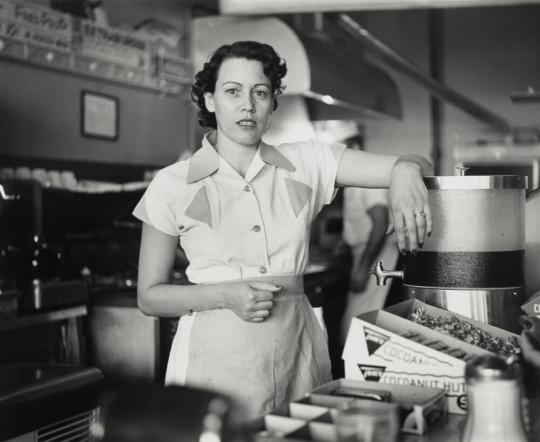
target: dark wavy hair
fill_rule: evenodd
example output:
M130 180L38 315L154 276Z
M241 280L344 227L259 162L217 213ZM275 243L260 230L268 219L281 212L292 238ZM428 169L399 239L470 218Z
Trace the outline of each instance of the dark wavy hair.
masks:
M191 98L197 105L199 109L197 114L200 125L204 127L217 128L217 124L215 114L208 111L205 105L204 94L208 92L214 93L219 68L224 60L231 58L244 58L250 60L256 60L261 62L263 66L263 72L269 79L271 83L271 90L273 98L273 110L277 109L277 96L281 94L284 88L281 81L287 72L286 62L277 54L273 47L267 44L251 41L238 41L232 44L219 47L212 55L209 61L203 65L203 69L196 74L194 83L191 90Z

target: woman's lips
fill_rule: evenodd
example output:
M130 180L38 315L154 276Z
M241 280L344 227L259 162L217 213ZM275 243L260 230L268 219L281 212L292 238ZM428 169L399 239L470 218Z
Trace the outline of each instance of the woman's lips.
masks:
M247 119L243 119L245 120L241 120L236 123L237 124L242 127L251 128L255 127L256 126L256 122L255 120Z

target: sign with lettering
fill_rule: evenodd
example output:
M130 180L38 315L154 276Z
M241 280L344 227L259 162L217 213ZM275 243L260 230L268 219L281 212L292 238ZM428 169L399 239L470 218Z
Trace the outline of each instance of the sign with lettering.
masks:
M72 35L72 20L70 15L58 12L52 9L29 3L16 2L11 0L0 0L0 35L14 39L49 47L54 49L67 51L71 49Z
M132 32L98 26L89 21L81 20L76 25L76 31L78 35L77 48L79 52L87 56L105 59L117 63L140 69L147 70L151 70L150 42Z
M14 20L14 4L6 0L0 0L0 19L13 20Z
M531 296L527 302L521 306L521 309L527 314L531 316L536 316L540 317L540 291L538 291L531 295Z
M413 387L425 387L443 389L445 390L445 397L449 413L461 414L465 414L467 409L466 385L464 374L464 369L454 368L449 369L441 367L417 365L405 365L399 362L391 362L386 364L376 365L370 365L345 359L345 378L353 380L369 380L391 385Z
M183 85L191 83L191 65L189 60L159 50L160 46L150 38L138 31L133 31L97 25L92 21L80 19L72 15L60 12L48 7L22 0L0 0L0 37L4 42L0 57L16 58L32 64L43 65L67 72L83 74L94 78L111 80L126 85L134 85L163 93L178 94L183 90ZM112 130L103 131L109 136Z

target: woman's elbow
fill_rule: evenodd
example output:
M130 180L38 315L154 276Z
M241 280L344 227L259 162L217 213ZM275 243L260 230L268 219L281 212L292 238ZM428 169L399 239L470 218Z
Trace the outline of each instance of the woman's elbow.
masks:
M148 291L150 291L146 288L140 288L140 286L137 290L137 304L139 309L144 315L148 316L152 316L153 314L151 306L151 304L149 301L149 295Z

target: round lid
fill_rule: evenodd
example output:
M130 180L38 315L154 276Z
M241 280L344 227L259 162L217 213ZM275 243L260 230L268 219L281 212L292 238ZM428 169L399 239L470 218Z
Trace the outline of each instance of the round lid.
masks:
M527 189L527 177L519 175L502 175L482 176L470 175L468 176L432 176L424 177L424 182L427 189L450 190L482 190L505 189Z
M521 375L520 365L513 359L508 360L493 354L486 355L481 355L476 357L466 364L465 377L467 382L471 381L476 382L480 381L501 380L515 380L520 379Z

